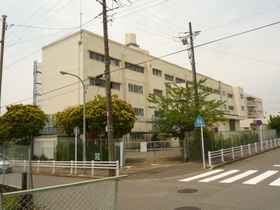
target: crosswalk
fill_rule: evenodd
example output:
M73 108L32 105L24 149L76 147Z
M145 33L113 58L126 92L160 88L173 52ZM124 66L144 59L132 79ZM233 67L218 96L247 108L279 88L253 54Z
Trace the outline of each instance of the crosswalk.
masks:
M214 181L218 181L220 183L232 183L239 180L243 180L241 184L250 185L255 185L266 179L275 175L280 171L274 170L268 170L264 172L260 172L259 170L248 170L243 172L239 170L231 170L225 171L222 169L217 169L215 170L209 171L198 175L179 180L181 182L187 182L191 181L196 180L197 182L206 183ZM280 186L280 178L276 177L278 178L269 184L269 186Z

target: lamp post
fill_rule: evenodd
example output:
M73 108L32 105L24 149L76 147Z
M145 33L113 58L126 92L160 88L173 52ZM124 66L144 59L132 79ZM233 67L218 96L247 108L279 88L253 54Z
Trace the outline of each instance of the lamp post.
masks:
M78 76L64 71L60 71L61 74L64 75L68 75L73 76L79 79L83 86L83 160L85 163L86 159L86 114L85 101L86 91L86 87L82 79ZM86 174L86 170L84 167L84 174Z

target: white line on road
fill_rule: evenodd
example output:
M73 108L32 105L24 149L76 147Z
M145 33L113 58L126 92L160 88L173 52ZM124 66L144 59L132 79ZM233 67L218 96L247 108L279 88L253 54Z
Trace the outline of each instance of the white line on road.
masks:
M195 176L180 180L178 181L184 181L185 182L197 179L211 175L219 172L223 171L223 169L218 169L216 170L215 170L208 172Z
M275 167L280 167L280 165L272 165Z
M270 171L267 171L261 174L260 175L253 178L245 182L242 183L244 184L252 184L252 185L256 184L269 177L278 172L279 171L268 170Z
M217 175L212 177L201 180L198 182L208 182L224 177L230 175L239 171L240 170L230 170L230 171Z
M249 170L233 177L220 181L220 183L231 183L238 180L248 176L258 171L259 170Z
M277 179L268 185L273 186L280 186L280 178Z

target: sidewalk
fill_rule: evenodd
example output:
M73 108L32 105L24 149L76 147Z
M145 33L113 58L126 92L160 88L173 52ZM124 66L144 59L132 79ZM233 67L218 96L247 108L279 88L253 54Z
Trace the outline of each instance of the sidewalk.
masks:
M144 152L126 152L126 166L120 170L120 175L128 174L128 180L149 179L147 180L154 179L162 179L170 177L186 175L187 174L194 174L200 172L204 170L209 170L203 168L202 160L196 160L188 162L182 162L182 155L179 148L175 149L160 151L156 151L154 154L154 151Z

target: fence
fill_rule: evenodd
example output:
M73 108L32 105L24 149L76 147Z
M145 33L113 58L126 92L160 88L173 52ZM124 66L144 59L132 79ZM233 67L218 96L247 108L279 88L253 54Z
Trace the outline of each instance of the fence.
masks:
M204 145L205 151L212 151L219 150L223 148L227 148L236 147L241 145L245 145L267 140L277 138L276 130L263 130L259 131L253 130L247 131L219 131L221 132L204 131L203 135L204 137ZM201 141L201 135L200 131L193 131L195 132L186 133L186 137L184 143L184 148L185 156L187 160L198 158L202 156Z
M31 148L28 146L23 146L11 144L7 144L7 145L0 147L0 153L3 154L8 158L5 162L6 167L8 167L12 170L7 171L3 169L3 173L0 174L0 183L3 185L9 186L21 189L22 181L21 172L23 171L22 168L12 164L12 160L14 159L21 160L29 160L31 157ZM26 166L26 170L28 173L28 187L30 188L31 183L30 180L31 178L29 165ZM9 173L12 171L14 173Z
M140 141L134 142L125 142L125 150L128 151L140 151L142 150L153 151L154 149L159 150L165 150L173 148L179 148L181 143L179 140L168 140L164 141L151 141L145 142L147 141L138 142ZM144 146L146 148L143 148L143 144Z
M108 170L112 169L116 171L116 174L118 177L119 173L119 161L65 161L44 161L39 160L35 161L31 161L31 165L34 170L32 171L36 172L53 173L51 174L60 173L66 173L72 175L82 171L81 169L90 170L92 176L96 175L95 174L95 169L99 169ZM23 171L26 171L29 166L29 161L23 160L11 160L12 165L14 166L21 167Z
M244 152L248 152L249 156L250 154L251 156L252 152L256 153L259 151L263 151L265 147L266 151L267 149L280 146L280 138L277 139L269 140L268 140L260 142L256 142L251 144L243 145L241 145L237 147L232 147L230 148L213 151L208 151L208 160L210 167L212 164L212 160L214 159L221 158L221 161L224 162L226 157L230 158L235 159L237 153L239 153L241 157L244 156Z
M9 193L5 193L1 194L0 209L34 209L38 210L42 209L49 209L72 210L80 209L87 210L91 209L110 210L117 209L118 201L118 181L120 178L124 178L127 176L121 176L115 177L81 182L69 184L50 187L36 189Z

